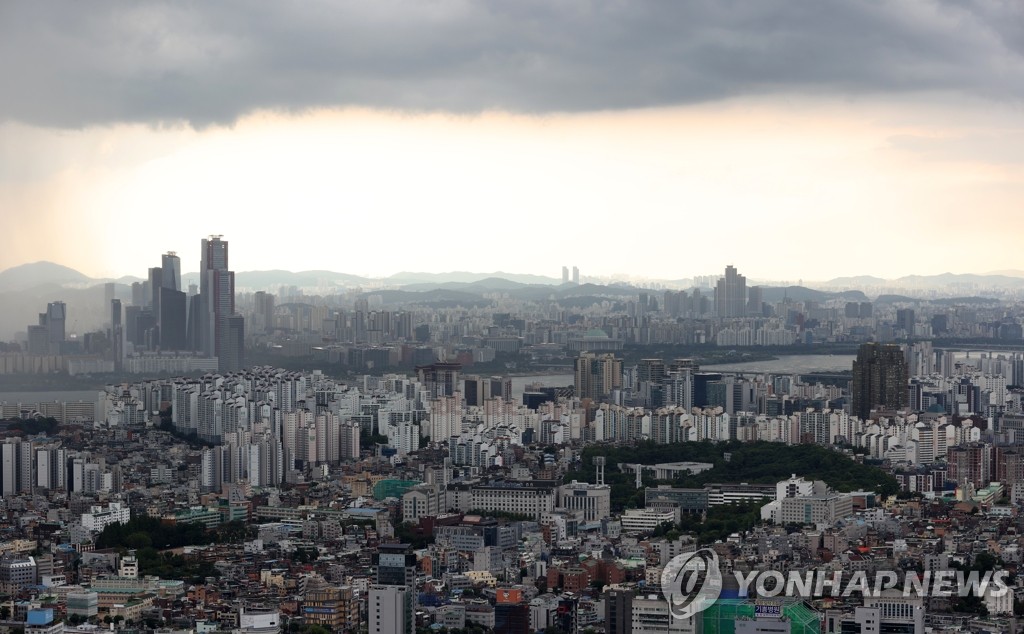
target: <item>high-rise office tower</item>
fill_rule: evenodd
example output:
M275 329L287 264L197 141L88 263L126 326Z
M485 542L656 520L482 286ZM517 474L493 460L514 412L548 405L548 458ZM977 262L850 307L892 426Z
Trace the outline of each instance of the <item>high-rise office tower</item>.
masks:
M48 303L46 313L40 313L38 317L38 325L29 325L27 331L28 338L27 345L29 354L36 355L61 355L61 348L66 339L66 306L63 301Z
M761 286L752 286L747 291L747 314L750 316L754 316L759 317L763 315L763 294Z
M124 333L122 319L122 308L120 299L112 299L109 304L111 313L111 329L110 333L112 348L112 354L116 371L121 371L124 355Z
M622 387L622 360L617 358L612 354L599 355L583 351L575 361L575 390L578 397L601 401L610 395L612 391Z
M155 318L150 308L142 308L138 306L130 306L125 309L125 326L126 340L131 343L137 348L158 345L158 341L153 342L153 336L157 331Z
M141 307L145 305L145 301L143 283L141 282L134 282L131 286L131 305Z
M463 383L463 394L466 406L483 406L489 399L502 399L507 401L511 399L511 379L496 376L486 377L471 375L466 377Z
M259 291L254 294L256 322L251 326L252 332L272 332L274 325L275 295L263 291Z
M914 334L914 328L916 320L914 309L898 309L896 313L896 327L904 332L906 337L912 337Z
M111 301L115 298L116 292L116 286L114 282L109 282L104 284L104 306L111 306Z
M61 301L48 303L46 324L50 342L54 349L53 354L59 354L60 344L66 341L66 304Z
M562 266L562 284L567 284L569 281L569 271L568 267L564 266Z
M446 396L452 396L463 388L459 378L461 369L461 365L457 363L438 363L416 367L418 379L427 390L431 398L438 398Z
M864 419L868 418L873 407L880 406L890 409L906 407L908 399L908 369L905 356L900 346L891 344L866 343L861 345L852 367L852 401L851 414Z
M413 634L414 630L416 566L416 557L408 544L381 544L372 559L373 563L376 567L376 585L370 585L368 603L369 613L369 631L384 634Z
M466 406L470 407L482 405L484 400L484 380L477 376L467 376L464 381L464 388L463 392Z
M654 409L664 406L664 389L663 382L666 375L666 367L662 359L642 359L636 367L636 383L633 387L636 395L645 406Z
M715 308L717 316L721 318L729 318L744 317L746 313L747 294L746 289L746 277L737 273L737 269L729 264L725 270L725 275L719 279L715 291Z
M184 292L167 288L159 289L160 305L159 321L160 347L164 350L183 350L187 348L186 327L187 299Z
M663 359L652 358L647 359L642 359L637 366L637 382L644 382L660 383L664 377L666 372L666 367Z
M148 289L149 295L147 299L148 305L153 309L154 315L159 315L159 310L160 290L162 287L163 275L161 267L153 267L148 270Z
M208 356L220 359L219 368L226 371L230 367L241 363L241 355L237 340L240 333L244 335L244 330L240 328L242 322L240 317L229 324L229 318L235 314L234 295L234 272L228 269L228 243L217 234L202 240L200 272L200 305L197 311L198 323L195 330L200 350ZM232 332L229 336L229 326Z
M243 368L245 364L244 343L245 339L244 322L244 316L235 314L227 317L226 319L218 354L220 360L218 368L222 371L237 371Z
M178 291L182 291L181 276L181 270L180 259L175 252L171 251L162 255L161 269L161 287L167 289Z
M39 356L50 355L50 350L49 337L47 329L45 325L45 313L39 315L39 319L40 323L36 325L29 325L27 328L27 350L30 355Z
M137 305L130 305L124 308L124 322L125 340L135 345L139 338L138 329L139 316L143 309Z
M606 593L605 600L606 605L605 612L605 633L610 634L630 634L632 621L632 607L634 592L630 590L613 590Z
M198 352L202 352L204 348L203 345L201 332L205 323L203 319L203 303L200 295L196 294L187 298L186 349Z
M150 280L148 284L151 292L150 301L155 327L149 335L142 333L142 337L148 345L166 350L182 350L186 348L185 327L185 294L181 292L181 260L172 250L161 256L161 265L150 268Z
M150 269L150 282L153 299L152 305L154 318L158 328L156 342L162 350L182 350L187 348L187 299L185 293L181 291L180 259L175 252L169 252L161 256L161 267Z
M572 283L579 286L580 280L579 270L577 266L572 266Z
M508 402L512 402L512 383L510 377L492 376L489 380L489 395L486 391L487 387L485 383L485 398L499 398Z

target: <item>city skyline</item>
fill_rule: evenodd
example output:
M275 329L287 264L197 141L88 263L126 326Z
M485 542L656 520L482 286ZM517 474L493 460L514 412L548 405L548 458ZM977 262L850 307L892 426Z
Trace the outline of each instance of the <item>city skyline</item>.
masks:
M615 0L405 0L0 2L0 370L0 626L24 634L484 634L703 632L974 634L1024 631L1024 353L1024 228L1024 2L1008 0L759 0L755 2Z
M588 275L666 278L733 265L768 279L956 273L1018 269L1016 221L1024 180L1024 134L1019 115L1024 59L1012 31L1019 7L919 2L896 6L843 3L813 9L781 2L754 7L607 5L587 9L527 3L505 8L484 4L307 5L252 13L239 6L99 5L12 5L0 29L3 57L34 61L0 68L11 97L0 108L0 234L41 238L13 241L0 257L0 270L39 259L59 262L98 278L132 274L152 251L178 251L188 271L197 262L192 235L232 234L236 270L339 270L375 278L399 271L510 270L557 276L558 267L571 261ZM914 243L943 246L947 257L923 257ZM147 240L125 239L127 228L138 228ZM564 46L565 31L578 35L576 48Z

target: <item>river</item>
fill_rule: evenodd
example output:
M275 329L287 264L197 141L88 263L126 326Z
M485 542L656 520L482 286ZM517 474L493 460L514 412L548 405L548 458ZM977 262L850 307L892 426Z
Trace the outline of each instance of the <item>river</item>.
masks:
M729 372L780 374L834 373L851 370L855 355L784 355L772 360L752 361L701 366L702 370ZM575 378L573 374L549 374L543 375L511 377L513 398L518 402L527 384L539 383L547 387L561 387L574 384Z
M855 355L782 355L773 360L754 361L707 365L701 366L702 370L729 372L780 374L834 373L851 370Z
M521 397L525 390L526 385L537 383L547 387L563 387L575 384L575 378L573 374L548 374L546 375L518 376L510 377L513 397L516 402L521 402Z
M700 366L704 370L731 372L784 374L804 374L814 372L836 372L851 369L854 355L783 355L774 360L731 363ZM55 401L74 402L78 401L97 402L100 390L81 390L77 391L46 391L0 392L0 402L29 404ZM547 387L562 387L574 384L575 378L572 373L545 374L511 377L512 393L515 400L519 401L527 385L537 383ZM977 353L972 353L972 357L978 357Z
M85 391L48 391L0 392L0 403L17 404L36 404L42 402L76 402L80 401L98 403L100 390L87 390Z

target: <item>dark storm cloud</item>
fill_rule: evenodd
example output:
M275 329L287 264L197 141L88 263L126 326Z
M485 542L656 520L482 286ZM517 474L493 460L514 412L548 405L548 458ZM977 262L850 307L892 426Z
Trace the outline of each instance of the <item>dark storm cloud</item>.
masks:
M850 96L930 92L1018 102L1024 91L1024 4L1016 0L963 2L843 2L823 0L592 2L511 0L507 2L392 1L342 2L0 2L0 119L61 128L120 122L229 122L252 110L343 106L464 112L498 109L529 113L600 110L692 103L736 96L790 93Z

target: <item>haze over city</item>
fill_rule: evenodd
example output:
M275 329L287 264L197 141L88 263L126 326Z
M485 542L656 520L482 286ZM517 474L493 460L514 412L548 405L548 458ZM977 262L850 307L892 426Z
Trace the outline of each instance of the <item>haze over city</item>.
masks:
M199 263L196 235L231 234L235 270L324 269L379 277L402 271L502 270L554 276L566 260L595 276L625 275L669 279L717 271L730 262L765 279L793 280L869 274L884 277L1019 269L1020 203L1024 189L1024 139L1019 106L1024 77L1018 4L919 2L891 4L776 2L726 7L711 2L657 7L635 3L314 3L260 8L227 2L212 4L20 3L0 8L0 77L5 87L0 119L0 234L14 237L0 255L0 270L37 259L58 262L94 277L136 276L153 251L177 250L189 271Z

